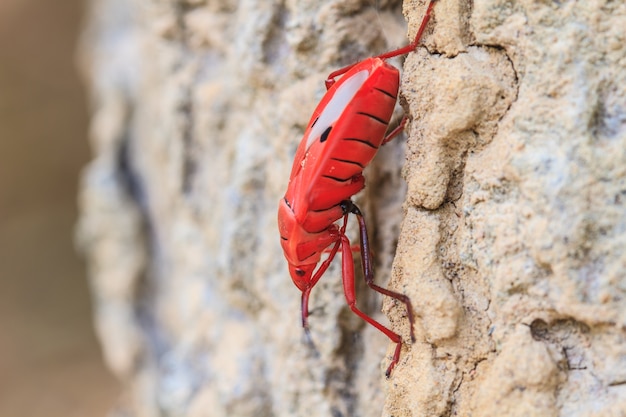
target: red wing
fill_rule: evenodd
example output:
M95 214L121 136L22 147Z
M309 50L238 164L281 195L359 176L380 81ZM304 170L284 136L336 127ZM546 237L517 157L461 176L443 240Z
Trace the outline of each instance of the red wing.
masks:
M375 155L383 140L395 105L399 82L398 70L378 58L371 58L362 62L349 71L330 88L316 109L313 115L297 152L286 197L290 202L297 217L303 219L309 211L318 211L330 208L349 198L363 188L364 180L361 173Z

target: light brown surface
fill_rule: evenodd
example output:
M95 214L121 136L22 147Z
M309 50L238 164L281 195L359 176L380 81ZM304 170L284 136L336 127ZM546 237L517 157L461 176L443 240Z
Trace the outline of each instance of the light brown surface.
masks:
M392 277L417 303L422 340L411 348L393 382L402 389L391 389L383 415L404 416L459 415L554 416L624 415L626 411L626 335L625 248L626 208L622 197L626 171L626 48L621 41L626 20L626 5L619 2L556 3L475 1L471 10L453 1L442 1L437 5L434 32L425 42L430 54L423 50L407 58L403 88L412 116L405 174L408 184L408 200ZM404 8L414 29L421 19L408 3Z
M104 416L113 405L118 391L117 385L103 365L99 348L93 333L91 312L84 267L73 250L73 230L76 219L76 188L79 170L87 159L85 106L74 67L73 57L80 12L79 2L11 1L0 2L0 417L67 417Z
M422 47L406 59L402 86L403 106L411 118L407 138L386 145L367 172L367 189L357 198L371 226L378 280L410 296L417 312L416 342L404 345L400 362L389 381L383 375L393 349L384 336L354 317L345 306L337 265L330 269L312 293L311 328L315 349L304 343L299 323L299 293L289 280L276 231L276 204L284 192L294 152L312 109L324 93L323 80L333 68L405 43L403 10L412 35L421 21L426 2L353 0L238 2L233 1L141 2L94 0L82 60L93 98L92 143L97 154L85 174L81 197L81 243L89 260L91 277L98 294L98 328L109 367L128 382L127 412L132 415L247 416L556 416L623 415L626 390L624 281L625 259L626 71L624 34L626 11L622 2L520 2L439 0ZM387 299L382 307L393 328L407 339L409 331L404 309ZM360 289L358 305L382 320L379 300Z

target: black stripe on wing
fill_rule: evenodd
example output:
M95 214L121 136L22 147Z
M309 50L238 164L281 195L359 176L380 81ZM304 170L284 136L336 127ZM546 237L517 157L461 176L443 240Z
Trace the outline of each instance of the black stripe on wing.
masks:
M332 157L329 159L344 163L360 166L359 167L362 169L366 168L365 167L364 165L357 161L350 160L337 158Z
M374 149L376 149L380 148L373 143L364 139L356 138L344 138L341 140L349 141L353 141L357 142L362 143Z
M332 210L333 209L339 205L337 204L335 204L331 206L326 208L316 209L312 209L309 211L316 213L318 213Z
M374 87L374 89L391 98L394 100L397 100L397 97L391 93L385 90L380 88Z
M388 122L383 119L379 118L379 117L369 113L363 112L357 112L357 114L363 115L368 117L379 122L380 123L386 125L388 125Z
M322 175L322 177L330 179L335 181L344 183L352 179L354 177L352 176L345 178L345 179L328 175Z

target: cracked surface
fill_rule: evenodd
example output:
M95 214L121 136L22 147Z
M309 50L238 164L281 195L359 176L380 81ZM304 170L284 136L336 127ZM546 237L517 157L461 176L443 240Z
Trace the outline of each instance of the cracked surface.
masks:
M616 1L511 2L438 0L423 46L406 59L402 83L402 104L410 119L404 168L404 142L396 139L384 147L366 173L367 187L357 201L371 227L378 283L385 284L411 297L416 313L416 343L404 345L401 358L389 381L382 377L393 349L384 337L347 311L337 267L331 267L312 294L312 346L304 342L299 323L299 294L289 279L278 241L275 213L302 130L324 89L323 80L335 68L406 42L402 9L414 34L423 14L424 1L366 1L149 1L95 0L84 63L94 99L92 141L96 156L84 175L80 232L98 305L96 320L109 366L128 383L127 402L121 405L128 415L251 416L432 416L469 415L557 416L622 415L626 410L624 275L626 268L626 60L626 6ZM394 331L409 339L405 309L386 299L382 308ZM358 306L379 318L380 300L361 288Z
M622 197L626 173L617 163L624 164L626 139L626 90L614 87L624 79L626 49L610 39L623 37L613 29L626 23L626 8L613 2L574 3L478 2L465 11L452 1L442 1L436 6L434 31L426 40L426 48L407 58L402 86L405 105L412 117L405 175L409 189L392 280L410 294L420 315L417 343L408 349L406 364L398 369L383 412L385 416L473 415L552 416L621 415L626 412L623 377L616 376L626 368L623 352L626 339L623 278L626 262ZM412 27L420 20L410 3L403 8ZM606 360L616 367L610 371L601 363Z

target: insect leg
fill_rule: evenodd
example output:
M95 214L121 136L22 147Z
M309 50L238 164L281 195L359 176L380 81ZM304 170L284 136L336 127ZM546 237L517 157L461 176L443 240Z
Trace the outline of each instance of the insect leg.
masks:
M406 115L404 115L399 125L386 135L381 144L381 145L385 145L385 144L393 139L403 131L407 122L408 119Z
M337 241L334 243L329 255L323 262L317 270L311 279L310 284L304 291L302 291L301 303L302 325L309 338L310 336L309 332L308 319L309 313L308 304L310 293L312 289L316 284L328 268L338 251L341 241L337 235Z
M354 244L355 245L351 245L351 251L354 252L360 252L361 248L360 245ZM332 250L332 248L328 248L324 250L323 253L330 253Z
M350 205L346 205L346 209L356 215L359 225L359 229L361 248L361 258L365 281L370 288L382 294L395 299L405 304L410 327L410 335L413 342L415 341L414 330L414 312L409 297L405 295L379 286L374 283L374 275L373 271L369 240L366 226L364 218L360 210L353 202L349 201Z
M423 18L419 29L414 39L410 44L392 51L387 52L375 57L384 60L393 57L406 54L416 49L430 18L432 9L436 0L430 0L427 10ZM328 89L336 82L335 78L344 74L358 63L355 63L339 69L331 73L327 78L325 82L326 88Z
M356 305L356 298L354 274L354 267L352 253L350 249L350 241L343 233L341 237L342 255L342 277L345 297L350 308L354 313L386 335L392 342L397 343L392 360L386 371L386 376L389 377L393 369L399 360L402 343L401 337L360 310Z

